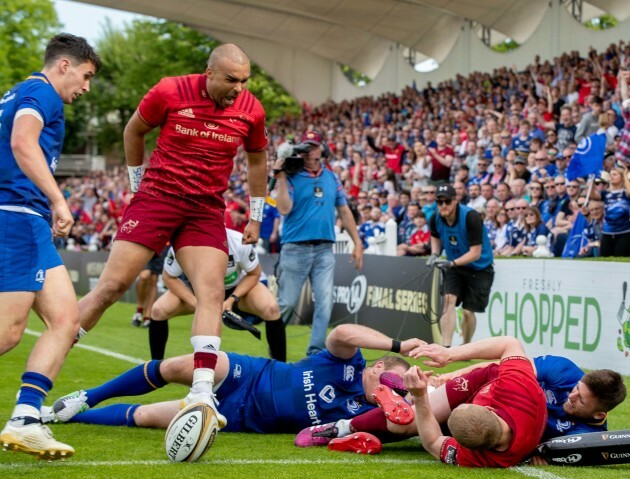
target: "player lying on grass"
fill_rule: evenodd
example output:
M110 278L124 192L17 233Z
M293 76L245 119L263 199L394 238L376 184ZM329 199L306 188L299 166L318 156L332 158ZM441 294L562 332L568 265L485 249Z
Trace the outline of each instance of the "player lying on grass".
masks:
M597 370L585 374L578 366L568 359L556 356L541 356L532 360L538 383L542 388L546 398L548 418L543 437L543 441L558 436L607 430L607 413L623 401L626 395L626 389L621 376L616 372L609 370ZM439 384L445 384L430 395L431 406L439 423L445 424L454 406L455 391L472 389L476 383L483 384L496 378L498 373L499 365L495 363L480 363L457 371L440 375L437 379ZM416 424L400 425L387 420L382 410L376 409L351 419L349 427L343 428L351 432L362 431L370 432L384 441L394 440L417 435ZM306 429L300 433L295 442L303 447L325 445L332 439L340 436L336 423L330 423L311 429ZM424 355L438 359L440 363L427 363L432 367L447 360L450 350L437 345L431 345L420 348L421 352L417 352L418 357ZM506 338L492 338L484 341L470 344L483 351L487 344L500 343L504 342ZM535 465L543 462L535 459ZM472 355L478 355L478 351L473 351Z
M217 377L215 392L221 403L221 411L229 421L224 431L268 433L294 433L303 428L358 415L376 407L371 393L379 384L381 373L388 371L401 377L409 367L409 363L398 356L385 356L368 367L359 347L386 351L395 350L406 356L424 342L416 338L398 342L375 330L359 325L346 324L338 326L329 333L326 343L327 349L295 363L284 363L265 358L258 358L232 353L220 353L216 371ZM49 421L54 420L94 424L165 428L180 409L181 400L146 405L118 404L90 410L102 401L115 397L142 395L172 382L189 385L192 379L193 363L192 354L160 361L154 360L138 366L99 387L70 394L57 400L53 406L54 412L49 409L45 412Z
M286 361L286 335L278 304L275 298L269 290L260 280L262 270L254 246L242 243L243 234L226 228L228 247L228 264L224 279L225 294L222 311L232 311L238 314L249 313L265 321L267 340L271 357L280 361ZM170 248L165 259L162 277L168 290L154 303L152 310L152 321L149 328L149 340L152 359L163 359L169 332L168 322L170 318L195 312L197 301L190 283L176 259L174 249ZM224 316L224 323L229 327L237 329L239 325L230 324L231 316ZM248 324L241 322L242 326L260 335L259 331Z

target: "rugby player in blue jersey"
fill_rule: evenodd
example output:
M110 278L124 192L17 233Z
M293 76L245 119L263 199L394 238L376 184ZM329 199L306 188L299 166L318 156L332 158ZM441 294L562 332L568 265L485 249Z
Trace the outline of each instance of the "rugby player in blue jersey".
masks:
M220 353L216 371L215 393L221 404L221 411L228 420L224 432L295 433L304 428L353 417L377 407L371 394L380 383L380 375L386 371L402 376L409 367L408 362L396 355L384 356L368 367L359 348L399 352L401 356L408 356L409 352L425 342L415 338L398 342L375 330L355 324L344 324L332 330L326 339L326 349L294 363L284 363L265 358L258 358L232 353ZM134 368L101 386L67 395L56 401L54 405L56 420L96 424L147 427L166 427L179 410L181 400L146 405L117 404L95 409L88 409L111 397L141 395L172 382L190 385L192 380L193 362L192 354L162 361L154 360ZM45 407L51 420L53 411Z
M79 329L79 315L76 297L71 280L52 241L52 236L67 236L73 224L73 217L53 175L61 154L65 131L64 106L89 91L92 78L100 67L100 58L84 38L64 33L53 37L46 47L43 71L34 73L5 93L0 101L0 308L2 315L0 322L0 355L18 345L26 326L30 309L34 310L46 324L46 329L37 341L27 362L15 408L10 419L0 434L0 444L5 448L34 455L41 459L53 460L71 456L75 452L72 447L55 440L49 430L40 423L40 407L61 367Z

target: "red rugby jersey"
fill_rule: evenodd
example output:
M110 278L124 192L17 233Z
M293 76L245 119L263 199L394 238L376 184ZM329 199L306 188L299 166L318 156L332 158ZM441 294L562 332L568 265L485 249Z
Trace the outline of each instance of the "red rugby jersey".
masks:
M138 106L138 113L149 126L160 127L157 145L150 158L148 167L144 174L139 191L155 196L166 195L186 202L191 208L202 210L214 209L223 210L225 205L222 196L228 185L229 176L233 168L233 160L240 145L248 152L262 151L267 145L264 109L256 97L246 89L240 94L233 105L227 108L218 107L206 91L206 77L203 73L184 76L164 78L148 92Z
M481 370L476 370L462 378L457 378L447 383L447 394L451 409L464 402L491 407L509 425L513 435L511 444L506 451L486 450L471 450L462 446L453 438L449 438L443 442L440 457L443 462L468 467L511 467L521 462L536 448L543 434L547 418L546 399L538 383L532 366L529 360L523 357L511 357L502 360L498 367L494 366ZM488 380L484 386L480 384L484 377Z

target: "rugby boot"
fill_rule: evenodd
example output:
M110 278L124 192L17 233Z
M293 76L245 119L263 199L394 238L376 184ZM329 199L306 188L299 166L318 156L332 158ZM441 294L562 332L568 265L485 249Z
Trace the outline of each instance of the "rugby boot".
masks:
M352 452L360 454L366 454L371 455L378 454L382 449L381 441L374 435L364 432L356 432L342 438L336 438L331 440L328 444L328 449L331 450L345 452Z
M214 393L204 393L195 391L195 387L193 386L188 394L181 402L180 409L183 409L185 406L199 402L206 404L212 408L215 412L220 429L224 428L227 424L227 418L218 411L218 407L219 403Z
M0 444L4 450L9 450L29 454L34 456L38 459L50 461L57 460L64 460L72 456L75 452L74 448L68 445L55 440L50 429L39 422L20 426L10 424L16 420L10 420L0 434Z
M332 422L326 424L308 427L299 432L294 441L295 446L300 447L304 447L325 446L334 438L338 438L338 429L335 424Z
M404 400L405 399L388 387L383 385L379 385L375 389L372 395L378 405L384 412L386 419L396 424L403 425L407 425L414 421L415 416L413 407Z
M64 396L58 399L53 403L52 410L54 416L55 422L67 422L76 415L88 410L89 406L87 402L87 393L83 390L79 390ZM48 416L46 415L46 422L48 422Z

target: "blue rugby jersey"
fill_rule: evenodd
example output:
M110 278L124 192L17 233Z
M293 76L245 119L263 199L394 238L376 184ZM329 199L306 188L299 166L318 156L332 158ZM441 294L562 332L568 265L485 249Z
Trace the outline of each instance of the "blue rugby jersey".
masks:
M243 431L266 433L292 433L307 427L335 421L344 418L351 418L373 409L374 405L367 403L362 383L362 376L366 363L359 350L351 359L338 358L324 350L294 363L285 363L263 358L249 358L255 376L247 379L250 383L246 393L241 392L243 408L240 414L243 422ZM239 355L228 353L231 367L239 361ZM234 371L230 372L227 381L234 381ZM221 401L221 387L217 393ZM229 393L229 401L236 399Z
M563 357L547 355L534 358L538 382L543 390L546 398L548 418L543 440L559 436L602 431L607 430L606 420L595 423L576 422L563 411L562 407L572 390L585 374L575 363Z
M48 199L32 181L26 177L17 164L11 148L11 135L16 114L21 110L32 109L41 117L44 125L39 140L39 144L42 149L51 173L55 170L61 153L65 131L63 103L61 98L50 84L44 73L33 73L29 78L15 86L4 94L0 102L0 206L21 207L23 212L37 213L49 220L51 215Z
M630 199L624 190L616 191L602 191L601 194L605 209L603 228L603 234L622 234L630 231Z

